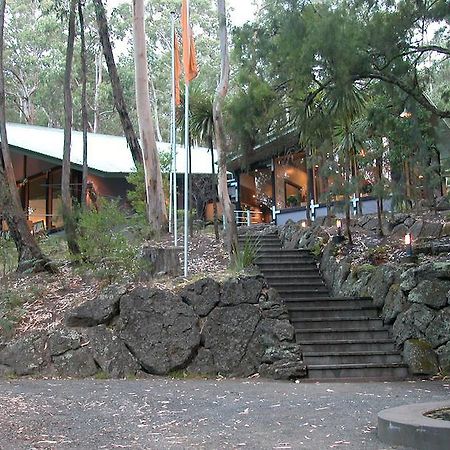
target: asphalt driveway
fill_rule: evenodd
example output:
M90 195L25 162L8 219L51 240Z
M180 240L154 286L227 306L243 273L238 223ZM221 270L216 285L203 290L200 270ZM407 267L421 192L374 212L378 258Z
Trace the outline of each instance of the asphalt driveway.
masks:
M0 380L0 449L6 449L184 449L188 448L209 449L352 449L356 450L393 448L381 444L376 435L377 414L381 409L409 403L450 400L450 383L422 381L409 382L337 383L293 383L256 380L175 380L155 377L147 380L131 381L101 380Z

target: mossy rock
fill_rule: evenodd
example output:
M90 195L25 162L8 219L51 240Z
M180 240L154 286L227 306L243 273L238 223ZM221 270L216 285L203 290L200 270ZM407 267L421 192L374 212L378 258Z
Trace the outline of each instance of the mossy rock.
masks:
M415 375L436 375L439 371L438 358L436 353L427 341L419 339L410 339L405 342L403 355L406 363L408 364L410 372Z

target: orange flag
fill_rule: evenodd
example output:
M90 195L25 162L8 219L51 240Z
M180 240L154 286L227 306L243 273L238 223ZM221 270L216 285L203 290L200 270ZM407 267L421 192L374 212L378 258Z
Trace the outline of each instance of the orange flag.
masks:
M187 2L186 0L182 0L181 17L182 33L183 55L183 61L185 76L185 80L187 84L198 76L198 70L195 47L192 31L190 26L188 22L188 15Z
M174 55L175 77L174 81L175 85L175 101L177 106L181 105L180 85L181 71L180 58L179 49L179 45L177 36L175 31L174 37L173 35L174 43Z

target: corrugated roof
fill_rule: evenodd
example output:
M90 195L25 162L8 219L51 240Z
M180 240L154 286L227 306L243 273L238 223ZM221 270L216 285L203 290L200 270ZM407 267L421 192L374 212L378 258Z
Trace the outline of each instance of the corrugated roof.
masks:
M126 174L135 170L135 166L125 138L124 137L93 133L88 133L88 165L90 169L107 174ZM9 145L14 146L19 152L21 148L28 153L34 153L38 159L40 154L44 158L62 161L64 133L62 129L11 123L7 123L7 132ZM211 173L211 156L209 150L203 147L193 147L192 152L192 173ZM82 166L83 149L82 132L78 131L72 131L71 164ZM184 173L185 147L177 147L177 173ZM170 152L170 143L157 142L159 152Z

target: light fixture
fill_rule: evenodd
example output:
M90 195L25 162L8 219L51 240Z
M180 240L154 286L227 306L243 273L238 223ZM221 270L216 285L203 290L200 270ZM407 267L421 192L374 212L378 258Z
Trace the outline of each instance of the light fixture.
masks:
M405 236L404 240L406 247L406 253L407 257L411 257L413 256L412 241L412 237L411 233L407 233Z
M336 222L337 231L337 235L333 236L332 238L332 242L336 244L340 244L344 242L345 241L345 237L342 234L342 223L341 219L337 219Z
M336 224L338 232L338 236L341 236L342 234L342 221L339 219L337 219Z

